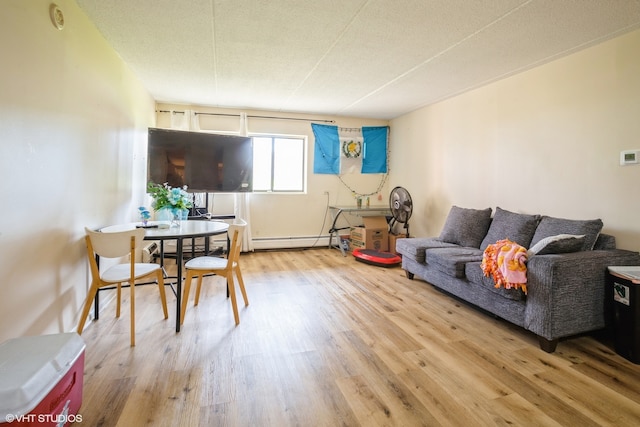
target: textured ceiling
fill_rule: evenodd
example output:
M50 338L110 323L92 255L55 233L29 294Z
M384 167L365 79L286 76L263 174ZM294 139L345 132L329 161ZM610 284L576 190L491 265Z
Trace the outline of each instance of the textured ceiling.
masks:
M121 57L137 75L158 102L379 118L389 119L553 60L633 30L640 28L640 0L207 0L75 0Z

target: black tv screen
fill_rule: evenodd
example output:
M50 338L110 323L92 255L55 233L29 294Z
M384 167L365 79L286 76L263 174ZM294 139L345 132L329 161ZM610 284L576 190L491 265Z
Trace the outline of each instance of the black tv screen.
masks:
M148 165L147 180L161 185L166 182L173 187L187 186L189 192L252 192L253 150L251 138L238 136L153 128L148 129Z

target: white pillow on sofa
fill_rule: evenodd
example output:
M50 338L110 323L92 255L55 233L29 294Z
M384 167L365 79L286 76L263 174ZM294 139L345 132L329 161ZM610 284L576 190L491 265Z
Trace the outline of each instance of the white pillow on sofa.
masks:
M534 255L555 254L575 252L580 251L584 245L586 236L584 235L559 234L557 235L551 236L544 238L539 241L528 250L527 254L529 257Z

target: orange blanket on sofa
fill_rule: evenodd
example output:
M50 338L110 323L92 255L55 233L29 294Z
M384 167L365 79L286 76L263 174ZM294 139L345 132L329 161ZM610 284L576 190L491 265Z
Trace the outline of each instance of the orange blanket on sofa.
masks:
M504 239L488 246L484 252L481 267L485 276L493 278L496 288L503 287L507 289L516 288L521 288L526 295L527 292L527 279L526 275L527 269L526 265L527 257L527 252L525 248L507 239Z

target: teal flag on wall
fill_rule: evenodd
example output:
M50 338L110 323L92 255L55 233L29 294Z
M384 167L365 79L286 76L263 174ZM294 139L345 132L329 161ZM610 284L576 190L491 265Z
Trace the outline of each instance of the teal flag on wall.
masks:
M388 133L388 126L380 126L378 127L362 127L362 131L364 143L363 142L364 149L361 173L387 173L387 155Z
M316 124L311 124L315 140L314 149L314 173L319 174L339 174L340 168L340 144L337 126Z

